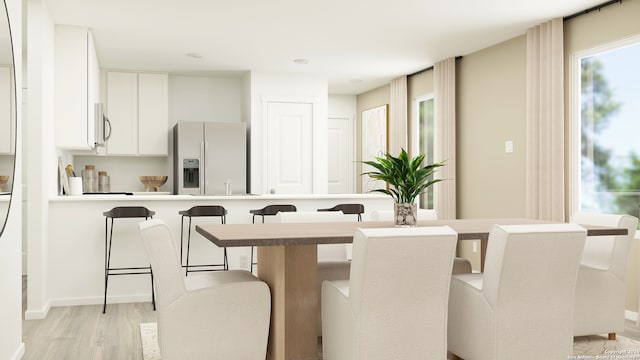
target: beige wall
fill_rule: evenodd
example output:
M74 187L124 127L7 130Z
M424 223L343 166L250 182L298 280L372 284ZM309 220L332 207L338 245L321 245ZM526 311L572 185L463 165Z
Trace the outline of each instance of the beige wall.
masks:
M525 144L526 128L525 123L526 93L526 36L522 36L463 57L457 64L457 159L458 163L457 214L459 218L504 217L525 217ZM514 153L507 154L504 150L506 140L513 141Z
M566 21L564 28L565 72L565 129L567 149L566 154L567 174L570 166L570 153L571 119L573 115L571 109L571 63L573 53L592 48L640 34L640 22L638 18L640 11L640 1L634 0L612 5L600 10ZM638 240L636 240L630 250L626 281L627 285L626 304L626 309L634 312L638 312L639 279L640 261ZM571 213L569 196L567 198L567 214ZM569 194L571 184L567 183L566 193Z

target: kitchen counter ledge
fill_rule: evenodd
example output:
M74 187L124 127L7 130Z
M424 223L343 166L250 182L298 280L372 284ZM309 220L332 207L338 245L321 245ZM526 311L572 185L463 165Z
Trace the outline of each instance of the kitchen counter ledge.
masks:
M251 209L258 209L270 204L294 204L299 211L315 211L319 208L328 208L340 203L361 203L365 205L364 221L369 220L373 211L394 209L391 197L381 194L319 194L287 195L283 194L211 196L171 195L146 195L91 195L50 197L48 213L47 259L42 272L47 274L47 295L45 302L53 306L69 306L102 303L104 293L105 223L104 212L119 206L143 206L155 212L154 218L162 220L170 227L178 249L182 227L180 211L199 205L221 205L227 209L226 224L245 224L253 227ZM140 238L138 226L142 219L118 219L115 224L112 265L117 267L146 266L148 262ZM109 281L108 303L144 301L150 301L150 289L148 276L125 276ZM222 261L223 250L210 242L192 230L190 261L194 264L203 264ZM228 250L230 269L249 269L251 247L239 247ZM192 225L220 223L220 219L195 217ZM355 215L345 215L346 221L355 221ZM275 217L265 217L265 223L273 222ZM189 221L184 220L184 234Z
M267 201L271 200L275 201L314 200L323 200L350 201L356 202L363 199L390 199L387 195L379 194L268 194L208 195L190 195L144 194L134 193L134 195L88 195L66 196L56 196L49 199L53 202L104 201L192 201L197 202L208 201L231 201L236 200L241 201L254 200Z

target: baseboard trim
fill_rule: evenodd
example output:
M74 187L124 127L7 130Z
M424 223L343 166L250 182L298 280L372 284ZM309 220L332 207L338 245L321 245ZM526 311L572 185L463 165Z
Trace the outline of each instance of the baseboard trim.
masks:
M54 299L50 301L52 307L72 306L91 305L103 305L104 297L85 297L83 298L66 298ZM151 294L137 294L135 295L111 296L107 296L107 305L111 304L124 303L151 302Z
M637 323L638 319L638 313L633 311L625 310L625 318L629 320L636 321Z
M18 360L22 359L25 353L25 344L21 342L13 357L12 356L12 360Z
M85 297L83 298L63 298L50 300L44 308L40 310L33 310L27 309L24 316L25 320L38 320L46 318L47 315L51 307L77 306L88 305L103 305L103 297ZM126 303L151 302L151 294L135 294L137 295L109 296L107 299L107 305L111 304Z
M51 303L49 301L42 309L38 310L34 310L28 309L25 311L24 318L26 320L38 320L45 319L51 307Z

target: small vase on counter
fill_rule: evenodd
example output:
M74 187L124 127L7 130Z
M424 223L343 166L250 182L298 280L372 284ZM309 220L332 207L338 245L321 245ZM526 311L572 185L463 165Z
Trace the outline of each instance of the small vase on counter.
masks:
M110 192L110 177L108 176L106 171L99 171L98 174L98 192Z
M85 165L85 169L82 172L82 186L83 192L87 193L91 193L98 192L98 175L94 165Z

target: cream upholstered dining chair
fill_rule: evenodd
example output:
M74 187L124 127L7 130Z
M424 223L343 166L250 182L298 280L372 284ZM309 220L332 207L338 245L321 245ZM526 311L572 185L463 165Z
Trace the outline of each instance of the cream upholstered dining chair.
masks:
M588 237L586 241L578 274L575 299L574 316L574 336L591 335L607 333L610 340L615 340L615 334L624 330L625 326L625 300L626 293L625 276L629 249L634 238L638 223L638 219L629 215L622 215L587 213L578 213L572 217L571 222L578 224L626 228L629 235Z
M350 280L325 281L322 288L323 360L381 360L446 359L446 347L447 300L449 295L450 276L458 236L449 226L390 228L362 228L357 230L354 239Z
M162 359L220 359L228 360L265 359L270 319L271 302L269 287L246 270L235 270L220 272L201 273L184 277L178 255L178 250L168 226L160 220L149 220L139 225L144 246L153 268L157 293L157 312L158 340Z
M471 262L467 259L459 257L454 258L454 266L453 264L452 274L472 273L472 267ZM393 221L394 213L393 215L393 210L374 210L371 215L371 221ZM417 218L419 221L424 220L438 220L437 211L433 209L418 209L418 216Z
M349 280L351 262L348 258L348 247L352 244L318 244L317 249L318 275L318 303L317 322L318 336L322 336L322 326L320 310L321 308L321 292L322 282L326 280ZM277 214L274 218L275 222L284 223L342 222L344 218L343 212L282 212Z
M490 232L484 274L461 274L452 276L449 301L448 348L451 353L464 359L493 360L534 359L563 360L572 354L574 293L579 264L586 237L586 230L575 224L538 224L526 225L494 226Z

